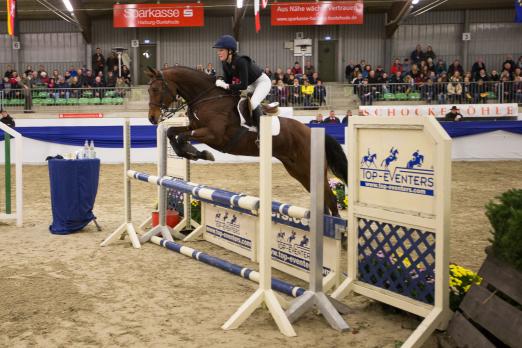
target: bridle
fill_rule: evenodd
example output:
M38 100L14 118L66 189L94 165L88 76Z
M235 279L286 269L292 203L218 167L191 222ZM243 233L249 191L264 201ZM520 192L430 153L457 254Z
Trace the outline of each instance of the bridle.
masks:
M159 122L161 122L174 116L176 112L185 108L186 107L194 109L196 105L206 101L223 98L224 97L233 97L236 95L232 93L222 94L205 98L201 98L208 93L216 87L212 86L202 92L195 98L190 102L185 101L175 108L169 108L169 105L165 104L166 97L171 97L174 102L176 100L176 96L169 87L167 81L165 80L163 72L160 69L159 75L154 78L149 82L149 86L156 81L162 81L162 91L161 98L159 103L155 103L149 102L149 106L159 107L161 114Z

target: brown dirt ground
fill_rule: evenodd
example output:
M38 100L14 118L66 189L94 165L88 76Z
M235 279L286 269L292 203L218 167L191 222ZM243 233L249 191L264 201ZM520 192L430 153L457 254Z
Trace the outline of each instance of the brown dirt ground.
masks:
M141 250L134 250L127 241L116 242L105 248L99 247L99 243L123 222L122 165L103 165L95 211L104 231L98 232L91 224L80 233L64 236L51 235L48 231L51 215L47 166L24 166L25 223L23 228L17 228L11 224L0 223L0 234L3 239L0 248L0 347L96 347L105 346L154 347L182 345L186 347L216 346L221 347L265 346L334 347L345 345L356 347L394 347L406 339L418 322L417 318L401 313L391 313L375 303L360 296L349 296L346 301L353 311L344 318L356 331L340 334L329 328L323 319L311 313L294 325L298 338L287 338L281 335L266 311L258 311L238 329L226 332L219 328L256 288L255 284L150 244L144 245ZM522 161L500 162L457 162L453 164L452 200L451 261L477 271L485 257L484 247L488 245L489 225L483 209L486 202L507 189L522 186ZM193 181L236 191L257 194L258 170L256 164L216 165L193 166ZM274 198L308 207L308 195L285 173L281 165L274 165ZM135 183L133 187L133 221L141 222L147 217L154 204L156 190L145 184ZM248 260L204 242L192 243L197 248L246 266L255 267ZM154 165L138 165L134 168L155 173ZM304 285L275 271L275 276ZM425 346L434 347L436 342L433 337Z

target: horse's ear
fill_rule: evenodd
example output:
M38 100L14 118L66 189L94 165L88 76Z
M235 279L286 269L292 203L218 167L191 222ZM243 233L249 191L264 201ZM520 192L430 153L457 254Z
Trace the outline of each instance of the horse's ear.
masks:
M148 66L146 70L144 70L145 73L148 77L153 78L159 76L159 72L157 70L152 68L153 67Z

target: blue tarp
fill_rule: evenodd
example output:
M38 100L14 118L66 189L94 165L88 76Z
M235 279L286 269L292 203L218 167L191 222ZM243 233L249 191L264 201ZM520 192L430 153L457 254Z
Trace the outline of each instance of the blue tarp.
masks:
M81 147L86 140L94 140L95 147L114 148L122 148L122 126L68 126L58 127L54 126L52 127L18 127L15 129L25 137L46 142L50 142ZM470 121L468 122L441 122L442 126L452 138L490 132L500 130L515 133L522 134L522 121ZM137 125L131 127L131 135L132 147L137 148L145 148L156 147L156 127L151 125ZM344 143L344 132L345 128L343 125L327 124L325 125L309 125L312 127L325 127L327 134L332 136L343 145ZM3 133L0 131L0 140L3 140Z
M98 187L100 164L100 159L86 159L74 160L52 159L48 161L49 170L52 214L53 219L52 223L49 227L51 233L63 235L72 233L80 230L95 218L92 211L93 209Z

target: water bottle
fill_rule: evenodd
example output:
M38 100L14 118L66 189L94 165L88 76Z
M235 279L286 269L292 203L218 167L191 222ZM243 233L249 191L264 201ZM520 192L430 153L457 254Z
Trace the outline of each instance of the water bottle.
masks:
M89 158L93 159L96 158L96 153L94 147L94 142L95 141L91 140L89 148Z
M85 141L82 153L82 158L89 158L89 147L88 140L85 140Z

